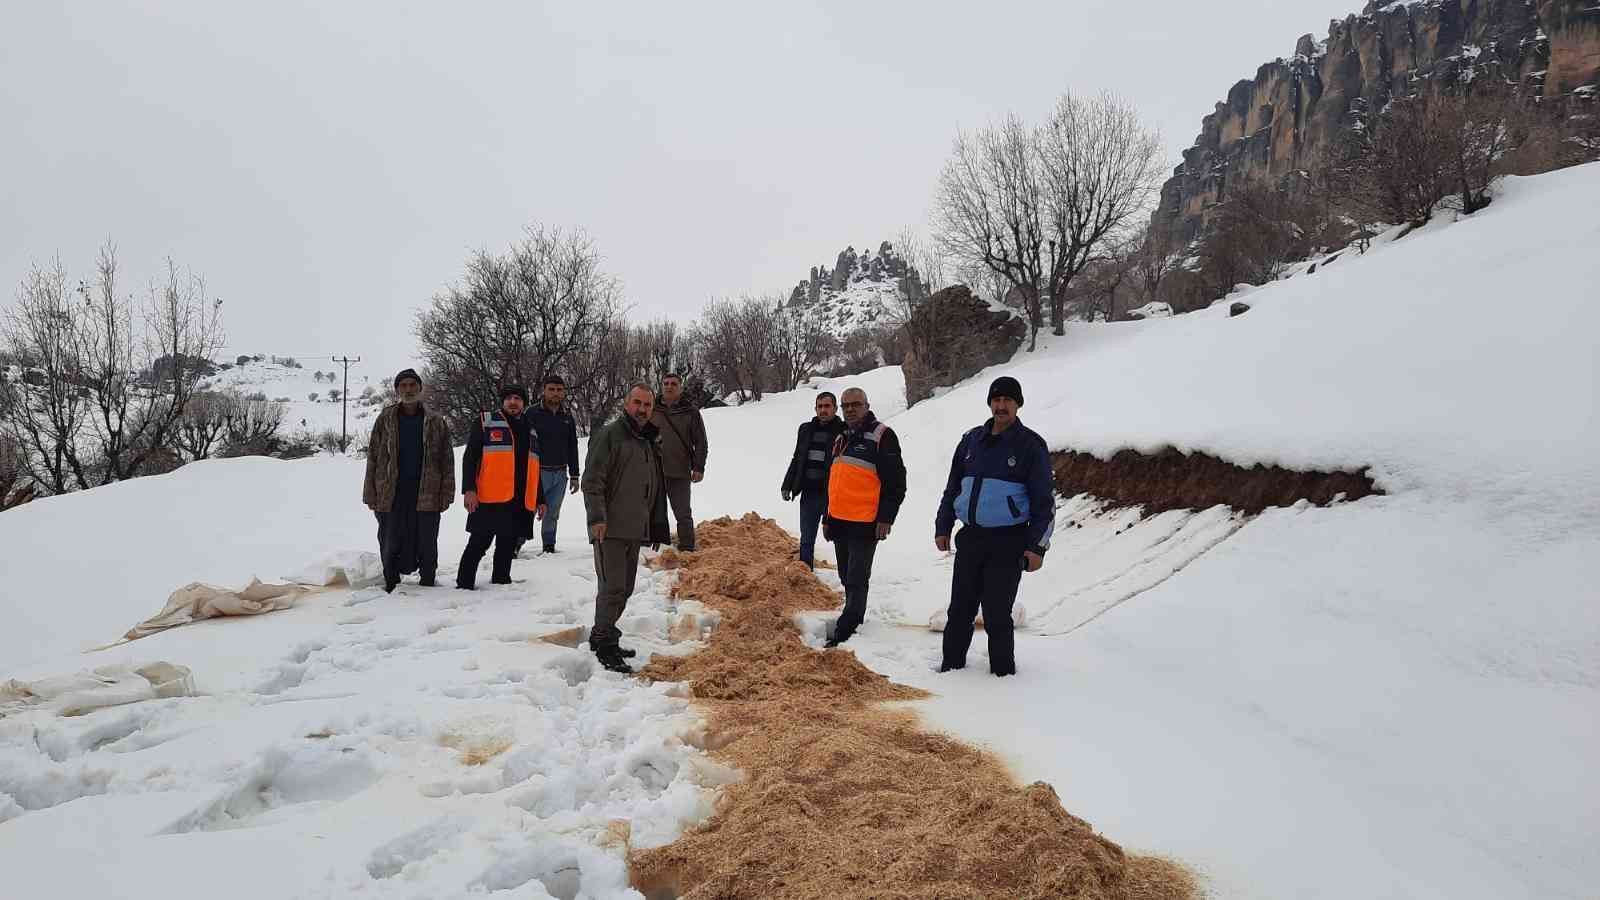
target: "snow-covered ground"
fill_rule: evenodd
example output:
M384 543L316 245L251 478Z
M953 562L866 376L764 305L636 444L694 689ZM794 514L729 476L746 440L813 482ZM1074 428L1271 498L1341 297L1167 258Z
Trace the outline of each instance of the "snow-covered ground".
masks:
M85 655L83 645L103 644L160 607L167 592L194 578L229 584L297 572L337 549L361 550L372 542L372 516L359 505L361 462L324 457L294 462L250 458L201 462L174 473L49 500L0 523L7 560L0 676L28 681L87 668L166 660L192 669L197 696L150 700L67 718L46 707L0 710L0 880L7 897L211 896L220 891L239 897L447 896L514 889L522 897L622 896L627 890L619 840L643 847L663 843L709 811L714 788L734 777L702 753L702 723L671 686L651 686L600 671L588 653L537 640L591 619L595 573L581 542L581 503L562 525L568 552L515 563L515 585L490 588L484 571L478 592L406 586L390 597L373 587L315 593L288 612L195 624ZM667 578L645 571L621 628L642 652L683 652L706 626L697 604L667 599ZM464 540L460 507L450 513L442 545L447 583Z
M791 440L817 389L862 385L905 444L911 489L895 531L879 552L866 628L847 646L883 673L936 692L922 707L930 722L998 751L1024 780L1050 780L1067 808L1135 851L1169 854L1196 866L1221 898L1589 898L1600 872L1591 850L1600 830L1600 426L1596 419L1600 165L1509 182L1490 209L1249 293L1250 312L1229 319L1226 305L1166 320L1076 327L1005 366L1028 395L1021 417L1053 445L1100 453L1170 444L1235 460L1317 468L1370 468L1388 494L1325 509L1278 509L1246 521L1221 510L1139 517L1064 500L1047 568L1022 583L1031 628L1018 640L1019 677L990 678L980 632L967 670L935 675L939 638L925 624L947 601L951 561L932 547L933 510L958 434L983 420L988 372L908 411L893 368L705 413L712 444L706 480L694 494L698 518L756 510L793 526L797 510L777 495ZM29 894L94 898L154 888L179 898L224 889L249 896L446 896L515 887L514 897L624 896L612 820L630 820L634 842L662 840L704 809L722 773L696 749L698 721L670 692L592 671L575 652L525 639L589 618L593 585L576 497L562 522L563 554L518 562L511 588L474 594L413 588L394 598L334 589L262 618L192 625L94 655L79 654L161 608L166 593L193 579L236 585L373 543L373 520L359 504L360 463L328 457L290 462L232 459L34 504L0 516L7 575L0 587L0 677L35 678L108 663L165 660L193 668L202 697L143 702L69 719L41 710L1 719L0 873ZM665 578L644 574L625 626L648 652L691 649ZM446 515L443 558L460 553L462 513ZM505 750L471 766L469 749Z

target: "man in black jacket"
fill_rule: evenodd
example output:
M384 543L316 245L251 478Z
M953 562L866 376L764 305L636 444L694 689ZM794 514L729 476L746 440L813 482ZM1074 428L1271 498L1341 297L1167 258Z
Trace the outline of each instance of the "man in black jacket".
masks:
M831 648L849 639L864 620L870 578L877 542L887 539L906 492L906 472L897 434L872 414L865 391L853 387L843 392L840 403L848 429L835 441L831 455L823 525L825 537L834 543L841 580L845 588L845 608L831 629L825 644Z
M794 450L780 490L786 503L796 496L800 497L800 541L799 560L814 569L815 542L824 508L828 469L832 445L847 426L836 415L836 397L830 392L822 391L815 401L816 417L799 426Z
M535 513L544 513L538 478L529 479L529 469L538 461L538 438L523 414L527 403L527 391L519 386L508 386L501 390L501 407L498 413L484 413L469 432L462 464L462 485L468 517L466 527L471 536L458 565L456 587L473 590L478 565L492 542L494 546L492 584L511 584L510 566L519 546L530 534Z
M541 401L529 414L530 423L537 434L540 449L542 498L546 508L542 524L542 540L544 553L555 553L558 520L565 495L579 491L578 435L574 418L564 407L566 387L560 375L550 374L543 383Z

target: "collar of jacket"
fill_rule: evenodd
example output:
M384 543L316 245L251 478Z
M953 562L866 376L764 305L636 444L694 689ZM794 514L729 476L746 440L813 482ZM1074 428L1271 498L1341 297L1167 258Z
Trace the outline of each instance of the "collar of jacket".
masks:
M844 427L843 420L836 415L825 422L815 415L812 420L812 424L818 428L823 428Z
M994 419L990 417L982 427L981 440L990 445L1001 442L1008 442L1014 440L1016 435L1025 431L1022 420L1018 416L1012 425L1002 432L997 434L993 432Z
M688 397L682 397L676 403L668 404L662 398L658 396L657 408L667 413L693 411L693 406Z
M653 441L659 433L659 429L654 424L647 421L643 426L639 426L631 416L625 414L621 417L625 427L632 436L649 441Z
M873 412L868 410L863 416L859 424L853 427L846 424L846 431L855 434L863 434L870 430L878 424L878 420Z

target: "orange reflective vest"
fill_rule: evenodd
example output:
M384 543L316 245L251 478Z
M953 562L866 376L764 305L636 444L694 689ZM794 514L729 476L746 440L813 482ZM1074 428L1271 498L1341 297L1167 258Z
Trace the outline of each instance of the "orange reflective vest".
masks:
M485 412L481 416L482 438L482 452L476 484L479 501L483 503L504 503L513 500L515 495L516 465L514 436L510 424L498 412ZM540 466L536 437L530 428L528 444L527 479L525 493L525 507L533 512L537 507Z
M837 439L834 446L833 460L829 470L827 514L834 519L847 522L872 523L877 520L882 487L877 468L877 449L887 426L880 422L871 429L860 433L848 431ZM865 443L857 442L864 437Z

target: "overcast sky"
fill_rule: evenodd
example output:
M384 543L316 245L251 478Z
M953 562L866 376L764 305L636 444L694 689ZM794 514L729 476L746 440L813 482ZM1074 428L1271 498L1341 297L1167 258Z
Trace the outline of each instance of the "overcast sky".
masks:
M846 243L874 248L906 224L924 225L937 175L957 128L979 126L1009 111L1042 120L1059 92L1115 90L1135 102L1164 136L1172 164L1231 84L1359 5L1353 0L1205 3L1177 0L1010 3L741 3L451 4L158 2L29 2L4 3L0 60L0 302L8 304L30 263L60 256L75 276L88 277L98 244L114 239L129 278L143 284L169 256L203 274L223 307L234 349L297 355L361 354L389 368L411 361L413 313L457 274L471 249L505 247L532 221L586 229L640 316L691 316L711 296L788 291L814 263L830 263Z

